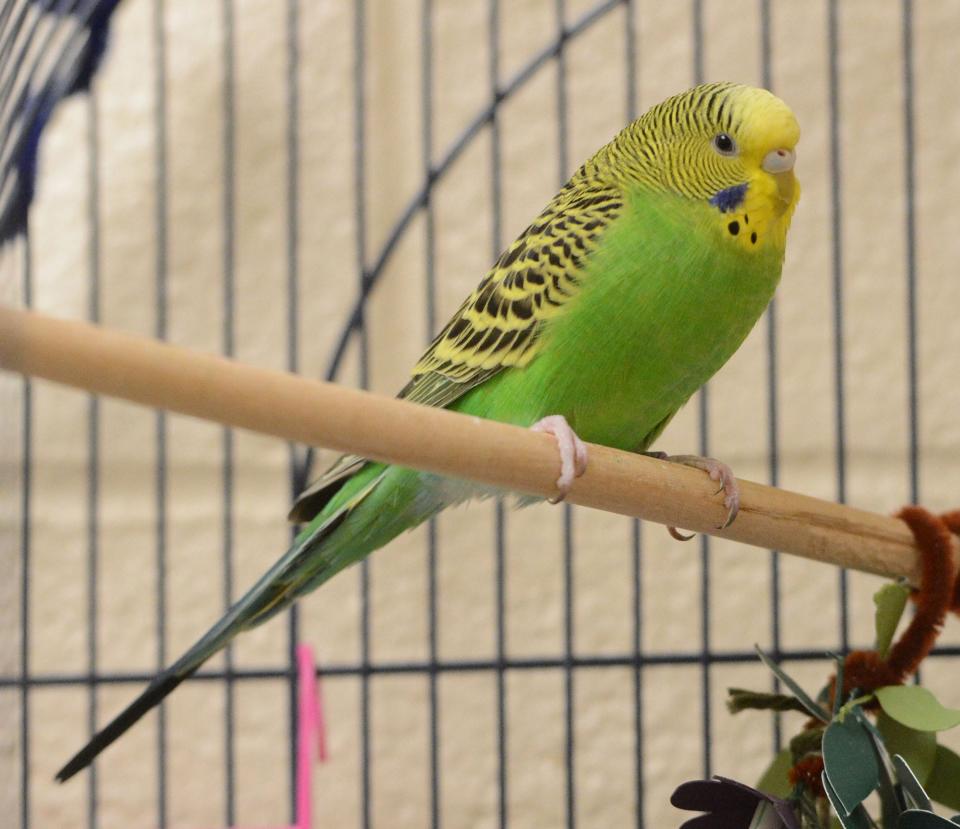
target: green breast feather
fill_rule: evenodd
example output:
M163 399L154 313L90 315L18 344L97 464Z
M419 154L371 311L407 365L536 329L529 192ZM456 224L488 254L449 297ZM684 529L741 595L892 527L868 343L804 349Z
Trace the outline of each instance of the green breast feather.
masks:
M578 293L561 313L545 322L541 336L542 354L528 366L499 375L467 394L453 408L477 415L527 425L550 413L562 413L582 439L625 449L645 449L658 430L738 348L773 296L781 272L782 252L771 245L749 250L734 242L718 220L716 208L669 195L637 192L627 199L624 211L603 234L602 243L585 267Z

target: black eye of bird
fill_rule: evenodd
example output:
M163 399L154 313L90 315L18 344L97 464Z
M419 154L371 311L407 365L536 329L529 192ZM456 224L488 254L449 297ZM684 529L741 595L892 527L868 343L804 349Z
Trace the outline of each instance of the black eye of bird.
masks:
M718 133L713 139L713 146L721 155L732 155L736 153L737 149L736 144L732 137L726 133Z

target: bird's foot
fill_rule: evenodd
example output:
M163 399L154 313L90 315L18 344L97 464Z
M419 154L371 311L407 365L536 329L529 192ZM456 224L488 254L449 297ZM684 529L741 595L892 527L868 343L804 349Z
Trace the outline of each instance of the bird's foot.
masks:
M562 501L568 493L575 478L580 476L586 471L588 459L587 445L576 435L563 415L551 415L541 419L529 428L533 431L543 432L553 435L556 439L560 455L561 473L557 481L559 493L556 497L549 499L550 503L556 504Z
M715 494L725 491L724 504L728 511L726 520L716 528L721 530L730 526L738 515L740 499L739 485L730 467L726 464L713 458L691 455L671 455L661 452L649 452L644 454L663 460L679 463L705 471L713 481L717 481L720 485ZM692 539L694 535L685 535L681 533L674 527L668 527L668 531L673 538L683 541Z

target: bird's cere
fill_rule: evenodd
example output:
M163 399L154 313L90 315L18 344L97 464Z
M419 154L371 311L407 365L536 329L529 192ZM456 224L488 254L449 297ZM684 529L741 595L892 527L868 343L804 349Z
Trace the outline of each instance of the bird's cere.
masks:
M764 158L762 164L763 169L768 172L773 174L786 172L792 170L794 166L796 158L795 150L783 148L779 148L769 152Z

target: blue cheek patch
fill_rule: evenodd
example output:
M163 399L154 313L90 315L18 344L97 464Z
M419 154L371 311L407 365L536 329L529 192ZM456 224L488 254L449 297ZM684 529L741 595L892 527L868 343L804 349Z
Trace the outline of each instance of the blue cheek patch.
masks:
M723 213L731 212L735 210L744 202L748 185L746 184L739 184L720 191L710 198L709 202L712 206L716 207Z

